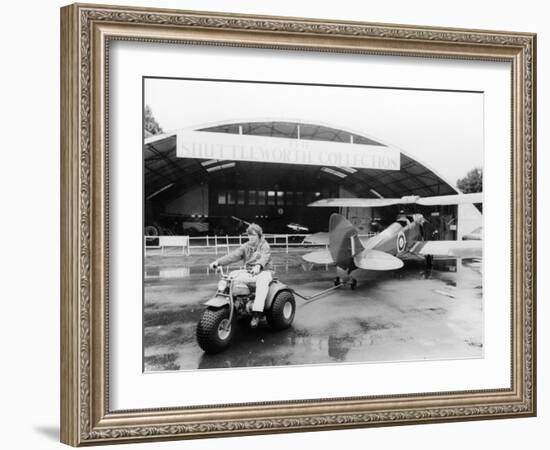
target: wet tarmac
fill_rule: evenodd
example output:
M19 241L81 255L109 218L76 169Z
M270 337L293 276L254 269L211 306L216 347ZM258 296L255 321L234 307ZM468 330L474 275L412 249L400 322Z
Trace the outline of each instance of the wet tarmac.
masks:
M264 320L258 329L251 329L245 324L238 326L231 347L218 355L205 355L196 343L195 330L205 302L214 294L218 277L206 267L216 256L206 254L189 256L148 254L145 260L144 287L144 371L184 370L316 364L483 358L483 313L481 263L472 259L460 262L435 260L433 269L427 270L424 263L410 262L398 271L365 273L354 291L346 286L308 305L297 298L297 311L292 328L274 332ZM293 249L289 255L284 252L272 254L277 274L282 281L305 295L311 295L332 285L336 268L329 266L314 266L300 258L305 250Z

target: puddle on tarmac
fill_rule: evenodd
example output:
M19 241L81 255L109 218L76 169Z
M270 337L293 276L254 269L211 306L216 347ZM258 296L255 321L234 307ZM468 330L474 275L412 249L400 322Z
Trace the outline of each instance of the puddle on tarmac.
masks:
M218 276L206 267L211 257L194 258L196 263L181 264L181 257L173 258L172 265L157 263L149 259L145 269L144 328L144 366L146 371L211 369L381 361L482 357L482 336L483 306L480 262L464 260L458 271L455 261L434 261L434 267L429 271L422 263L407 263L402 270L372 274L353 291L348 288L341 289L321 300L305 305L299 299L297 315L292 328L276 332L263 321L259 329L251 330L246 324L238 327L232 345L225 351L216 355L205 355L197 345L195 335L196 325L204 308L203 304L215 291ZM286 284L309 295L331 286L336 268L305 263L300 255L275 253L274 258L277 276ZM455 300L433 290L454 295Z
M145 261L144 274L146 280L178 278L188 278L196 275L203 276L212 276L216 273L207 266L220 255L200 255L192 256L180 255L170 257L146 256ZM276 274L320 272L333 272L335 269L333 265L318 265L304 261L302 257L304 254L312 250L294 249L291 253L277 252L272 252L272 264L275 269ZM232 270L242 268L238 265L228 267Z

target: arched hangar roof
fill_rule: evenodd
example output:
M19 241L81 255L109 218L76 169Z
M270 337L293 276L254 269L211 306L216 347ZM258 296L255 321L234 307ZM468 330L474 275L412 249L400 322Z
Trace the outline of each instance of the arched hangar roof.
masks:
M404 195L430 196L457 193L457 189L434 171L404 151L400 150L400 171L393 171L373 169L312 166L298 166L302 176L325 177L329 180L336 181L344 188L360 197L400 197ZM180 158L176 157L176 132L163 134L146 136L144 148L144 167L145 197L151 197L166 190L168 196L172 186L179 186L179 190L227 175L228 171L235 171L245 173L252 168L258 169L258 164L263 164L273 170L279 166L287 171L289 165L243 161L227 161ZM388 148L387 144L364 134L324 124L306 123L295 121L261 120L263 121L247 121L206 125L192 128L196 131L202 131L311 140L374 145Z

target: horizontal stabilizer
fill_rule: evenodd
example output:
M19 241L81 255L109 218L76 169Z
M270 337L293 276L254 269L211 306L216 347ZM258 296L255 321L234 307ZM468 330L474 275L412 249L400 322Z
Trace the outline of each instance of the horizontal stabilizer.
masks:
M396 257L384 252L376 250L366 249L355 255L353 259L356 266L359 268L366 270L374 270L379 271L394 270L403 267L403 261Z
M443 256L447 256L469 258L482 258L482 240L469 240L455 241L449 240L445 241L427 241L419 242L412 247L409 252L421 255Z
M329 243L329 233L327 232L318 232L305 237L303 242L305 243L316 244L328 245Z
M316 264L333 264L334 262L330 253L328 249L323 249L325 250L320 250L308 253L303 255L303 259L309 262Z

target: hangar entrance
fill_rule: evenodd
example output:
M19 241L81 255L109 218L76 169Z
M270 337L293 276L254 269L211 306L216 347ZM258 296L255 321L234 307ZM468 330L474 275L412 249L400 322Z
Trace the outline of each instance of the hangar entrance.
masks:
M333 198L339 196L339 187L336 181L317 176L319 168L312 166L301 166L286 164L267 164L237 161L226 161L222 164L206 161L196 160L188 163L197 166L203 166L207 175L205 182L197 185L174 187L168 196L159 196L155 202L161 214L151 220L160 220L162 224L172 225L174 232L192 235L233 235L242 233L245 228L244 222L255 222L260 224L266 233L290 233L294 231L315 232L325 228L331 213L338 212L338 208L307 208L308 203L324 198Z

